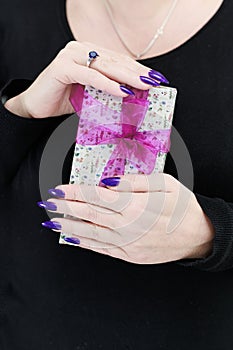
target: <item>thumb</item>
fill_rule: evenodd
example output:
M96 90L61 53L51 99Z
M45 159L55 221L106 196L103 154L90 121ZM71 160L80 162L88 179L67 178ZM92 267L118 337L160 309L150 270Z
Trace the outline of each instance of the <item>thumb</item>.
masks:
M176 187L177 180L169 174L161 173L157 173L148 175L142 174L129 174L118 176L101 179L101 183L111 190L122 192L174 192Z

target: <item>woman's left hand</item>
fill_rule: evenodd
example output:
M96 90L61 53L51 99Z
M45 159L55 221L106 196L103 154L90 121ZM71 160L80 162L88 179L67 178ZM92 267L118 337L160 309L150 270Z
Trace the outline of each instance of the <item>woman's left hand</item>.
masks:
M190 258L204 258L210 254L214 235L214 228L208 217L204 213L193 193L171 175L163 173L148 175L124 175L120 177L111 178L104 181L113 185L104 187L98 186L72 185L74 184L57 186L55 190L49 192L60 197L50 199L39 206L73 217L60 217L54 218L45 226L49 226L58 231L65 232L75 242L80 239L79 246L88 249L133 263L140 264L154 264Z

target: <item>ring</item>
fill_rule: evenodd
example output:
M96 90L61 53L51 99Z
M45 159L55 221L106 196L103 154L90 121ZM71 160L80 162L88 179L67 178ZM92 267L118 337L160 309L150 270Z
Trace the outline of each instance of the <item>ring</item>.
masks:
M96 59L99 55L96 51L90 51L88 55L89 56L87 60L87 64L86 62L87 67L89 67L92 61Z

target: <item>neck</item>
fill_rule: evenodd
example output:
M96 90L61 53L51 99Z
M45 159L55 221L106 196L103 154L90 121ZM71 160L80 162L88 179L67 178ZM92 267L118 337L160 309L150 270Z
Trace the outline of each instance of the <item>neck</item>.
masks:
M103 0L108 3L110 7L115 19L119 21L126 22L135 22L139 23L141 21L153 21L155 17L156 12L160 12L164 8L166 8L172 4L172 0L114 0Z

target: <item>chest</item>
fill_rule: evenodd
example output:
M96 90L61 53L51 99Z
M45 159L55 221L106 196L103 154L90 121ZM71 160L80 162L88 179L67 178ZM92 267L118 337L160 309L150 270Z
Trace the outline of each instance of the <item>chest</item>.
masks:
M113 13L109 11L109 6L100 6L100 2L92 1L87 2L71 0L66 0L66 15L69 26L74 37L80 41L87 41L102 47L131 56L130 52L126 49L119 38L119 33L125 45L135 53L139 53L143 51L158 30L165 22L166 24L163 30L163 34L159 36L155 43L151 48L142 58L153 57L169 52L183 44L199 31L203 27L208 23L221 7L223 0L192 0L188 1L184 0L179 0L173 10L171 5L175 2L170 0L165 6L164 2L156 1L151 9L151 21L138 20L133 21L129 12L127 23L118 23ZM143 6L147 6L146 0ZM125 12L129 10L126 7Z

